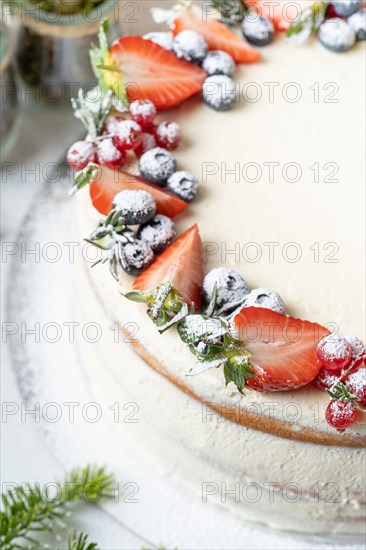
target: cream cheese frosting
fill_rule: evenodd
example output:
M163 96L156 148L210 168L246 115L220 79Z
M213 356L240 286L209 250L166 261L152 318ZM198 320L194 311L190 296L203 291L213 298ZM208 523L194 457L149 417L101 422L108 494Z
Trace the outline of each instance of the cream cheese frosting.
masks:
M214 113L196 96L175 110L161 114L160 119L171 119L181 124L183 141L174 153L179 170L189 170L201 183L199 196L176 222L178 235L194 222L198 223L202 240L205 272L222 265L240 272L251 288L264 287L273 289L281 295L289 314L323 324L331 330L364 337L364 266L365 234L364 228L365 64L365 50L361 43L348 53L340 55L325 50L317 41L294 48L279 35L274 44L263 50L261 63L238 66L234 76L237 86L238 100L232 112ZM130 289L133 279L122 273L119 288L104 265L87 274L89 266L81 262L78 268L78 303L85 318L104 318L106 323L118 322L122 330L132 334L141 353L157 365L155 370L136 357L136 364L124 361L124 346L115 347L111 338L103 338L92 355L83 342L82 352L88 363L88 374L96 391L106 399L116 394L138 395L145 405L148 429L140 435L172 459L173 469L197 488L204 481L242 481L298 483L308 495L313 483L336 483L342 495L338 504L314 503L304 497L297 509L281 498L269 507L262 501L255 508L233 504L234 510L244 516L284 528L290 528L285 515L302 522L298 529L313 532L336 531L354 534L362 531L362 488L365 483L365 456L361 447L366 427L359 421L344 434L338 434L325 423L323 409L328 401L326 395L311 386L296 391L271 394L247 390L242 397L233 385L225 388L222 370L212 369L197 377L186 377L195 360L172 329L161 336L146 315L144 306L127 301L119 294ZM225 419L224 407L257 414L286 426L287 434L273 435L271 428L259 430ZM100 218L90 203L87 190L83 190L77 200L78 238L84 238L92 232ZM271 446L271 461L265 460L263 453ZM206 403L209 421L201 421ZM307 429L319 440L307 440Z

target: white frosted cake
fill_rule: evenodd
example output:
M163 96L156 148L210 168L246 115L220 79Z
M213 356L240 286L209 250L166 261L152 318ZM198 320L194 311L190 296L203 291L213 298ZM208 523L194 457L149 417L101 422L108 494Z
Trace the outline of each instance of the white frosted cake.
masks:
M219 266L239 272L250 288L271 288L284 300L287 315L319 323L330 331L364 338L365 327L364 296L365 104L365 50L361 41L341 56L327 50L315 39L298 46L288 44L280 34L271 45L262 50L259 63L237 64L234 76L238 100L229 112L214 112L196 94L177 107L159 114L157 120L173 120L181 126L183 141L173 153L179 170L189 170L201 183L197 199L174 220L177 236L197 222L203 245L203 273ZM196 376L186 376L197 360L173 329L160 334L146 314L146 306L129 301L120 295L131 290L134 278L119 270L119 286L103 264L93 268L81 258L77 268L77 305L85 322L96 320L105 328L117 324L125 344L115 343L115 332L106 330L97 345L80 342L80 352L92 388L104 403L136 401L140 406L140 424L124 425L120 437L129 437L150 456L155 456L204 498L223 503L240 516L279 528L315 533L362 534L365 524L365 425L361 416L345 431L337 431L326 423L324 412L330 396L311 384L290 391L264 392L248 387L241 394L232 382L225 386L222 368L212 368ZM92 235L102 216L91 203L88 186L78 193L76 201L76 229L79 240ZM131 361L126 349L132 345L137 360ZM236 489L224 498L225 489ZM104 178L112 177L106 168Z

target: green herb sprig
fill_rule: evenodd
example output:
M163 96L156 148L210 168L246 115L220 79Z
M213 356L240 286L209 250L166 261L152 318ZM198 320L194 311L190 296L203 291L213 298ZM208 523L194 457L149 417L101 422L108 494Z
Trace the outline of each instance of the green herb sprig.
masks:
M22 486L18 486L2 496L2 509L0 513L0 533L1 547L5 550L11 550L23 547L22 543L39 547L39 542L34 538L38 532L51 532L54 528L54 524L67 516L71 504L83 501L92 503L96 503L102 498L112 498L115 493L115 477L106 471L105 467L100 467L89 465L84 468L75 468L68 473L62 482L56 482L53 486L57 496L53 499L48 497L38 484L33 485L28 483ZM77 538L73 537L70 543L73 550L93 550L93 546L87 545L85 535Z
M301 38L301 41L305 41L310 35L315 34L318 30L320 25L324 21L329 2L315 2L312 6L304 11L299 18L291 23L286 33L287 38L291 39L295 39L296 37Z
M247 379L255 376L250 361L250 354L245 348L244 344L233 335L226 320L221 317L214 315L216 304L216 288L214 288L212 299L205 315L196 314L192 305L188 306L178 291L169 282L159 286L153 291L147 294L136 291L130 292L124 295L127 299L138 302L147 303L147 312L161 333L175 325L182 342L188 346L192 354L196 356L197 362L187 375L198 375L211 368L223 367L226 385L233 381L236 386L242 394ZM213 312L212 316L208 315L209 311Z

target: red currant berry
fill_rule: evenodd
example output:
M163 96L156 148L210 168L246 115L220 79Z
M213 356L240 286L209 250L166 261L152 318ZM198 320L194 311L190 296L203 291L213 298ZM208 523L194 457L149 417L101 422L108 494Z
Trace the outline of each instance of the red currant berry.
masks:
M96 152L95 147L92 143L85 141L79 141L72 144L67 153L67 162L75 171L79 171L83 169L91 162L95 162L96 158Z
M339 380L340 372L338 373L333 370L329 370L325 368L321 368L317 376L314 380L314 383L320 390L329 389Z
M177 123L170 121L162 121L158 126L156 130L156 137L157 145L168 150L171 150L177 147L181 140L181 132L180 127Z
M115 132L113 132L113 142L117 148L123 151L129 150L137 147L142 140L142 131L141 126L134 121L128 120L123 120L116 125Z
M357 418L357 411L354 405L350 402L341 401L333 400L327 406L325 414L325 418L329 425L339 430L344 430L348 428L353 425Z
M349 345L351 346L353 354L354 367L356 367L363 363L366 358L366 349L364 344L360 339L355 336L345 336L345 338Z
M104 134L113 135L115 134L119 123L125 120L126 119L122 116L117 116L109 117L104 126Z
M133 101L130 105L130 112L134 121L140 125L142 129L146 129L152 126L157 113L156 107L150 100L146 99L138 99L140 100Z
M101 165L105 166L112 169L119 166L123 165L126 159L126 154L115 146L112 138L108 137L101 140L97 142L97 162Z
M144 153L149 150L155 147L156 147L156 142L155 137L153 134L147 133L143 133L141 142L134 150L137 156L139 157Z
M351 347L345 338L333 333L327 336L320 341L317 348L317 358L321 365L326 368L332 370L341 370L347 367L351 362L353 354Z
M344 383L350 391L350 393L358 397L362 406L366 406L366 367L361 367L354 371L353 371L344 378Z

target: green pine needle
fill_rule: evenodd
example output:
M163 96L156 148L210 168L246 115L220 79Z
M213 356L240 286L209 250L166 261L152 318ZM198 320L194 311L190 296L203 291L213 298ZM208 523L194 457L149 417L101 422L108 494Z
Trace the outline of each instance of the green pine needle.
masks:
M53 498L47 495L47 491L42 490L39 484L32 485L28 483L14 488L6 494L2 494L2 509L0 513L0 535L1 547L5 550L12 550L16 548L21 548L21 542L25 541L34 545L35 541L31 536L38 531L52 531L54 522L60 520L66 516L70 503L75 503L79 501L84 501L94 503L105 497L110 497L114 496L113 485L115 481L114 476L106 472L106 468L89 465L84 468L76 468L67 474L62 482L54 483L52 489L57 496ZM93 550L86 545L85 550Z
M98 547L96 543L92 543L88 542L88 536L82 532L79 533L79 535L74 531L68 535L68 550L98 550Z

